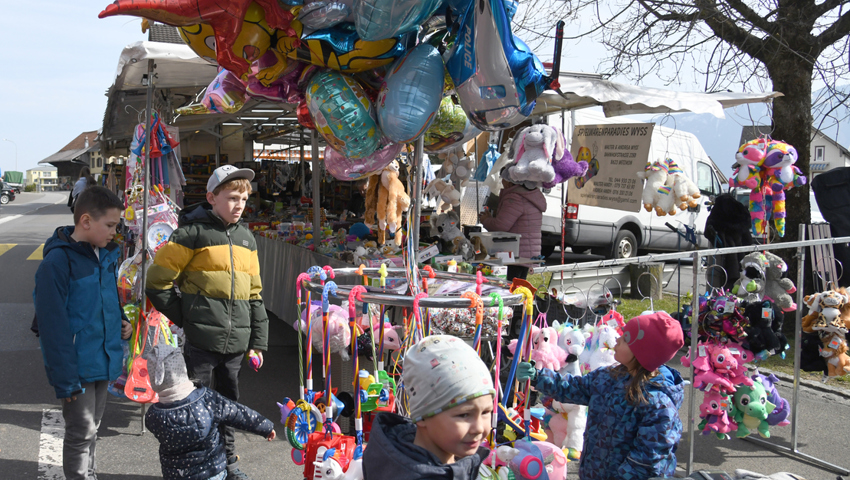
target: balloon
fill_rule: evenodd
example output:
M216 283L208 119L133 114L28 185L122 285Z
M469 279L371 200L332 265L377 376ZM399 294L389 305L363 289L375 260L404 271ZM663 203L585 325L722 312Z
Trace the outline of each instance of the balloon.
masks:
M438 7L442 4L442 0L354 0L354 22L361 39L373 41L390 38L402 33L416 30L418 26L434 14Z
M300 125L306 128L315 129L315 125L310 115L309 108L307 107L306 100L302 100L297 107L297 119Z
M178 32L182 40L201 58L213 64L217 64L215 48L215 33L211 26L207 24L198 24L178 27Z
M393 65L386 77L377 101L377 113L380 126L385 136L396 142L405 143L411 142L422 134L432 122L442 99L444 68L443 60L436 48L427 44L421 44L410 51Z
M199 48L203 53L198 55L209 56L209 49L215 48L218 64L241 77L247 73L251 62L261 57L272 44L276 30L290 31L290 23L293 17L292 13L280 7L278 0L208 0L176 1L148 0L117 0L99 13L99 19L116 15L133 15L179 27L193 26L191 31L196 32L197 38L190 37L189 46ZM209 44L209 29L197 28L200 23L208 24L214 33L214 45Z
M299 20L293 20L292 26L301 39L279 35L276 49L290 58L348 73L362 72L391 64L407 50L409 44L415 41L415 35L408 34L378 41L367 41L360 39L352 24L343 23L327 29L318 30L309 34L301 36L304 26Z
M330 146L345 156L352 159L360 159L371 155L378 147L381 136L372 111L372 105L360 86L356 81L335 71L325 70L314 75L307 87L305 93L307 105L316 128Z
M480 0L472 3L463 17L455 48L447 63L447 67L453 79L460 102L472 123L480 129L494 131L517 125L530 115L538 95L551 84L552 80L546 76L542 64L526 45L512 35L503 0Z
M380 172L396 158L403 148L403 144L385 141L386 145L376 151L372 154L362 159L350 159L330 148L325 148L324 159L326 169L334 178L345 181L353 181L361 179Z
M281 75L266 86L258 77L258 73L270 70L275 63L280 61L274 53L269 51L259 60L252 65L252 72L249 76L247 86L247 93L253 97L260 98L274 102L289 103L300 103L303 99L303 93L297 88L297 82L303 72L305 65L297 61L282 61L286 65Z
M230 114L238 112L244 106L246 99L246 88L244 83L235 75L224 69L222 69L208 86L201 100L201 104L192 105L176 109L176 113L182 115L224 113Z
M348 20L352 13L352 6L353 0L318 0L310 3L300 10L297 18L306 28L315 29L329 28L337 24Z
M450 97L445 97L442 101L434 121L429 129L425 132L424 143L424 150L429 154L445 152L465 143L479 135L481 131L469 123L465 113L460 105L455 105Z

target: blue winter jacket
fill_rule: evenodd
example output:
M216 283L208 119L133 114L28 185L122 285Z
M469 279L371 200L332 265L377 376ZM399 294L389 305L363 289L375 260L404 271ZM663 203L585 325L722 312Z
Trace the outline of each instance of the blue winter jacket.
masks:
M123 359L121 332L123 314L119 301L116 279L116 270L121 251L114 242L99 250L99 259L89 243L77 242L70 237L74 230L74 226L58 227L43 248L44 257L36 273L33 297L39 330L39 338L49 384L54 387L57 398L67 398L81 390L81 384L106 380L115 380L122 373Z
M588 406L588 416L578 476L583 480L608 479L628 480L672 476L676 466L675 452L682 433L682 425L678 412L683 400L684 383L678 372L665 366L661 366L659 375L650 381L645 390L648 403L634 406L625 399L626 388L631 376L626 374L618 378L612 375L612 369L617 367L599 368L582 377L562 376L547 369L542 370L536 380L536 388L543 396L553 398L557 401Z
M219 425L223 424L267 437L275 427L273 423L255 411L229 399L210 389L199 387L182 400L169 404L157 403L151 406L145 417L145 425L160 442L159 454L164 479L206 480L224 471L226 467L224 439L220 436Z

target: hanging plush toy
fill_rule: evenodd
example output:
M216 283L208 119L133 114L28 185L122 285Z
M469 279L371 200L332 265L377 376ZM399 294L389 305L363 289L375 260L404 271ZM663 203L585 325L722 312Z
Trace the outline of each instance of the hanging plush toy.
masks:
M775 406L774 410L769 414L766 420L769 425L774 426L785 426L791 424L787 419L790 413L790 406L787 400L780 396L775 385L780 381L773 373L768 376L760 374L757 369L752 378L762 383L767 393L767 400Z
M665 160L668 173L667 185L672 186L674 197L674 202L679 209L683 211L689 208L694 208L698 206L697 199L701 197L698 187L687 177L679 166L671 158Z
M614 348L619 337L615 330L607 325L602 325L595 328L591 327L593 333L589 340L588 346L580 356L582 373L585 374L598 368L609 366L618 363L614 359Z
M750 386L740 385L734 394L734 404L733 417L738 426L736 437L741 438L748 436L754 431L764 438L770 438L768 415L777 407L767 399L767 393L762 383L757 380Z
M564 449L568 459L576 462L580 457L583 446L583 440L587 418L587 407L578 405L558 402L553 400L549 404L544 398L544 404L547 409L544 419L544 425L551 433L550 439L552 443ZM584 350L586 339L585 334L579 327L564 326L562 327L555 322L555 329L562 328L558 334L558 345L567 355L559 372L563 375L568 374L575 376L582 376L578 358Z
M762 352L771 352L780 353L784 352L788 345L786 337L781 331L784 316L782 311L772 303L768 301L762 302L753 302L745 306L745 315L749 321L749 326L745 328L747 335L744 343L754 352L758 355Z
M742 298L753 301L768 299L774 302L784 311L794 311L797 307L790 294L796 292L796 288L791 280L781 276L787 271L787 266L781 258L769 252L753 252L744 257L741 263L742 270L741 277L733 286L732 292Z
M443 160L440 170L436 174L437 178L445 178L447 175L452 185L459 189L464 187L467 184L472 173L473 159L465 154L462 147L458 147L445 153L439 154L438 157Z
M437 199L438 201L436 212L438 215L442 212L445 205L448 205L447 210L460 205L461 201L461 193L450 183L438 178L430 182L424 192L425 196Z
M708 435L713 432L720 439L729 439L729 432L734 432L738 427L735 421L729 418L728 413L732 408L732 400L726 395L712 390L705 393L703 402L700 406L700 416L704 420L698 425L704 435Z
M560 370L562 362L566 359L566 353L557 346L558 339L558 335L554 328L548 327L542 329L532 325L532 331L531 335L532 347L531 358L539 368L547 368L554 371ZM515 354L518 339L514 339L509 343L508 348L512 354Z
M407 211L410 206L410 198L405 192L403 183L399 179L399 164L395 160L383 170L380 176L381 182L378 188L377 213L378 223L378 241L382 244L387 243L386 232L387 226L393 235L397 246L401 246L402 240L401 222L403 212Z
M542 124L527 127L519 131L515 136L508 153L514 162L502 174L503 178L512 183L524 185L528 188L537 188L545 184L554 186L556 178L555 168L552 163L556 160L564 165L558 166L561 172L561 181L565 181L564 174L571 176L581 176L586 169L586 164L582 167L570 161L565 160L565 139L558 129ZM575 164L575 175L569 166L570 162Z
M351 337L350 329L348 323L348 315L347 310L335 305L330 305L328 317L328 330L330 333L330 351L333 353L339 353L343 360L349 361L348 346L350 345ZM310 324L312 332L312 339L313 347L319 352L324 352L323 322L321 304L317 302L311 310L311 317ZM302 313L301 319L299 323L299 328L305 335L307 331L306 320L307 310L305 309Z
M646 181L642 195L642 202L644 207L647 212L655 211L657 215L663 216L668 213L675 214L674 201L672 189L666 185L667 182L668 172L665 166L657 162L652 164L648 162L643 172L638 172L637 176Z

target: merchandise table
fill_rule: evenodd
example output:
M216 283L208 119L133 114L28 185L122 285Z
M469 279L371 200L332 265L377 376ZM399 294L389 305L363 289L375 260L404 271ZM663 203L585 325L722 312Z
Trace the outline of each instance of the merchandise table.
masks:
M280 240L257 235L256 237L261 279L263 288L261 295L264 301L265 308L289 324L293 324L296 317L296 280L299 274L304 272L314 265L323 266L328 265L334 268L344 268L353 266L345 262ZM339 284L347 284L357 279L355 276L336 280Z

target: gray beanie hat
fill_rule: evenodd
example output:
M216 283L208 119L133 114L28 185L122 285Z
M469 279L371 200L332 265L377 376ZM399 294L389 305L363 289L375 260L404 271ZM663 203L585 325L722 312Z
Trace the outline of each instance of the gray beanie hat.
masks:
M476 351L459 338L447 335L433 335L424 338L410 348L405 355L402 374L402 379L409 397L410 418L415 422L435 415L470 400L486 395L495 395L493 384L487 367L480 359Z
M148 362L147 366L150 377L151 388L159 394L160 403L172 403L183 399L195 388L188 377L186 364L180 349L167 344L157 344L144 352L143 356Z

